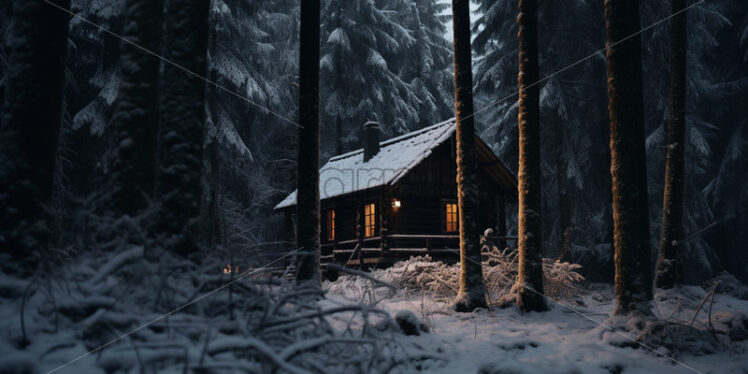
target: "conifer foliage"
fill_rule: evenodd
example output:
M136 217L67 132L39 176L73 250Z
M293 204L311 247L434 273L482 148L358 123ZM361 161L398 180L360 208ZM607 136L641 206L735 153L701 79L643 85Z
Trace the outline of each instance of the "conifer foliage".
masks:
M335 139L334 153L342 153L358 146L359 127L369 120L381 122L385 136L389 136L406 133L433 119L443 120L439 113L450 113L443 91L449 87L446 79L451 77L446 72L448 57L444 37L440 32L442 19L423 20L435 16L442 7L431 0L414 4L415 9L403 1L366 1L324 0L321 24L321 83L321 104L322 122L326 124L325 133L330 133L330 139Z

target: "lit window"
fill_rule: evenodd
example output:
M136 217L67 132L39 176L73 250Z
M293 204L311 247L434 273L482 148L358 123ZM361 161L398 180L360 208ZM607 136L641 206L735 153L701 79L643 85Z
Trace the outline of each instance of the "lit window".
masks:
M447 203L443 206L445 206L445 213L444 220L445 224L444 228L445 228L444 232L454 232L458 231L458 207L457 203Z
M335 209L331 209L326 212L326 225L327 237L328 241L332 241L335 240Z
M375 236L376 230L376 212L375 203L365 205L364 213L365 223L364 231L365 237L370 237Z

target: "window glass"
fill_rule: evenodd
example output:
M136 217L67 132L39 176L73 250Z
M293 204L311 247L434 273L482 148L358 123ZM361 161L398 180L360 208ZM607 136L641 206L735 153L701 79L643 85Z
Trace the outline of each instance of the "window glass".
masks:
M454 232L458 231L458 208L457 203L445 203L445 213L444 218L445 222L444 231L447 232Z
M370 203L365 205L364 214L365 222L365 232L364 230L365 237L370 237L375 236L376 230L376 208L374 203Z
M335 209L331 209L327 211L326 216L326 224L327 238L330 242L331 241L335 240Z

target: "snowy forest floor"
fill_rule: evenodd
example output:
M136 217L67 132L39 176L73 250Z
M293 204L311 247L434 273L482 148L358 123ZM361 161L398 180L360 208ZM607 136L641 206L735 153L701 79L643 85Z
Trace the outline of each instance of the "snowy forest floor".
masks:
M398 294L382 300L379 305L394 315L398 310L412 310L429 328L431 333L402 337L409 343L437 353L444 358L445 364L429 368L429 373L483 373L487 374L576 373L684 373L691 372L714 373L748 373L748 357L745 353L748 346L746 341L723 347L723 351L703 355L675 354L659 347L659 351L696 370L692 370L643 348L621 347L606 343L607 340L620 340L614 333L598 324L606 322L614 307L612 285L596 284L579 299L584 305L573 305L574 309L598 322L594 322L565 307L554 304L549 312L521 314L515 307L480 310L470 314L454 313L448 300L434 300L418 292ZM714 300L713 313L725 316L748 311L748 301L740 300L728 295L718 295ZM684 291L691 296L689 300L699 303L707 292L698 287L687 287ZM677 305L673 298L659 304L662 314L669 315ZM688 323L693 315L694 307L671 317ZM706 313L702 312L695 322L696 326L704 326L708 323Z
M363 279L345 276L333 283L327 283L332 299L338 298L352 302L373 302L394 316L401 310L411 310L419 320L428 327L429 333L403 337L407 344L440 354L444 362L427 370L432 373L524 374L541 373L571 374L576 373L748 373L746 318L748 311L746 288L731 277L722 274L721 285L709 311L711 284L704 287L687 286L671 290L656 290L655 314L660 322L667 321L677 327L644 336L638 328L628 330L610 318L615 305L613 286L608 284L587 284L578 288L572 297L548 299L551 311L542 313L522 313L515 307L481 309L469 314L453 312L451 305L452 298L449 292L442 293L442 297L432 297L435 293L404 289L397 292L381 293L378 300ZM375 277L397 282L396 269L374 271ZM645 336L645 344L668 358L631 342ZM682 327L690 324L699 305L702 309L693 322L693 330ZM616 332L607 327L616 323Z
M612 285L583 284L576 265L549 261L544 262L545 293L567 307L550 301L550 312L522 314L513 306L498 308L499 300L508 298L516 271L516 255L512 252L493 251L483 268L492 309L458 314L450 309L459 268L424 258L412 259L361 275L344 275L334 282L323 282L322 289L301 287L260 269L225 275L220 261L198 266L177 258L146 259L142 248L134 248L115 255L90 255L23 280L0 273L0 374L9 373L205 373L408 373L412 372L506 374L543 373L748 373L747 339L748 289L732 277L723 274L713 300L709 296L712 286L689 286L655 293L655 317L638 326L630 320L619 323L609 317L614 306ZM638 339L679 363L641 347L599 323L612 323L631 339ZM409 321L419 335L405 335ZM696 309L701 310L690 327Z

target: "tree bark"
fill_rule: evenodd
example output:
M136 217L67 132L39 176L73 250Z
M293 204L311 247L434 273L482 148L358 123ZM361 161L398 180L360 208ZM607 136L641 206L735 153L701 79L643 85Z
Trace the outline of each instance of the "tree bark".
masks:
M670 81L669 118L667 130L667 141L665 183L664 189L662 223L659 251L656 267L655 286L662 288L671 288L683 282L683 270L682 253L683 225L682 221L683 209L684 180L685 117L686 95L686 52L687 48L686 29L686 12L682 12L671 19L671 62ZM685 8L686 0L671 0L671 14L675 14Z
M560 233L559 242L560 254L558 260L561 262L568 262L572 261L571 254L571 234L572 230L571 223L571 206L570 199L567 192L567 162L564 153L563 125L561 119L557 113L553 113L554 127L554 136L556 159L557 191L559 202L559 222Z
M201 246L200 221L202 194L203 139L206 116L206 85L204 79L169 64L164 64L159 106L160 118L159 141L159 170L157 184L157 192L162 204L157 226L160 234L164 236L166 248L185 255L194 252ZM209 0L166 0L166 19L164 31L165 57L193 73L205 77L207 70Z
M218 126L216 119L218 118L218 98L216 85L209 84L207 92L208 109L207 113L211 123L205 126L203 134L205 156L204 173L207 173L205 186L208 190L204 195L206 200L203 204L204 209L203 218L203 236L206 246L212 250L218 245L223 243L218 222L220 216L218 199L221 192L220 169L220 146L218 136L211 134L214 127ZM217 49L217 28L209 25L209 30L208 51L213 56ZM208 60L208 77L213 82L218 82L217 71ZM209 21L210 25L215 25L214 15Z
M456 156L458 196L460 244L460 277L459 290L455 303L455 310L459 312L469 312L479 307L487 307L485 287L483 281L479 237L480 233L477 225L478 217L478 201L479 195L477 179L477 162L475 152L475 135L473 117L472 77L469 0L452 0L453 16L453 36L455 83L456 135Z
M495 201L496 207L496 235L500 237L507 237L506 212L506 201L505 192L500 192L497 196ZM507 246L507 239L500 239L497 241L497 245L500 250L504 250Z
M41 1L16 0L11 4L14 21L12 37L9 41L7 67L4 84L5 89L0 131L0 149L2 153L0 164L0 206L4 209L0 213L0 252L9 252L14 260L22 259L33 266L32 256L46 250L53 243L52 224L47 208L52 198L53 182L62 112L65 64L67 52L68 16L63 9L69 9L70 0L52 0L55 6Z
M121 42L121 80L118 98L110 125L113 129L114 150L110 157L110 190L106 206L112 216L126 215L136 216L146 208L154 192L158 125L158 88L160 60L139 48L143 48L159 54L162 26L163 0L145 1L127 0L124 13L123 37L130 42Z
M297 236L297 248L301 250L297 253L296 272L296 282L320 283L320 223L319 180L319 115L320 17L320 0L301 0L300 52L300 94L299 115L300 127L298 133L299 147L298 151L297 212L298 227Z
M652 299L650 256L650 241L648 223L647 188L642 93L642 77L640 37L633 34L639 31L639 0L605 0L605 11L607 38L608 81L612 190L614 230L616 314L628 314L632 312L650 314L649 303Z
M541 223L541 195L539 93L538 81L537 0L520 0L518 17L519 57L519 107L518 111L519 139L518 195L519 199L518 224L518 240L519 258L517 284L517 305L524 311L543 311L548 309L543 296L543 276L541 250L542 246Z

